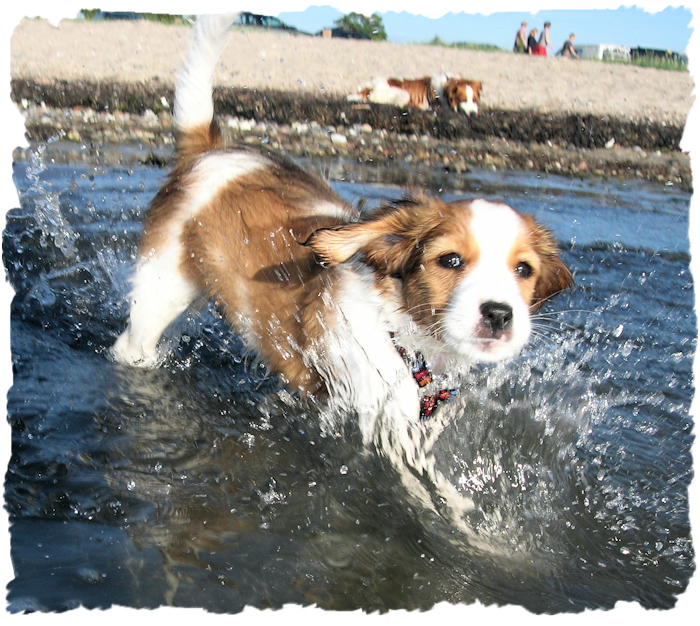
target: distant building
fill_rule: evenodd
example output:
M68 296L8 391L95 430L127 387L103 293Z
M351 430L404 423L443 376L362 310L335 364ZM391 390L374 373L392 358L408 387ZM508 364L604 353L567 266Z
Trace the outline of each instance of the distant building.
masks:
M321 36L324 38L343 38L358 39L371 40L371 36L367 34L352 28L335 27L333 28L326 28L316 33L317 36Z

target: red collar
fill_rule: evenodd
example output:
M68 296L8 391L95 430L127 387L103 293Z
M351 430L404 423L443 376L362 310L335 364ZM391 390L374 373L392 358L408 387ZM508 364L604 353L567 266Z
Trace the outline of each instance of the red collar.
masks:
M410 355L406 349L398 344L396 333L391 332L390 336L397 350L411 372L418 386L422 389L432 382L433 378L423 356L420 352ZM422 395L420 399L420 420L428 420L433 414L440 404L451 399L458 394L458 390L439 389L435 393Z

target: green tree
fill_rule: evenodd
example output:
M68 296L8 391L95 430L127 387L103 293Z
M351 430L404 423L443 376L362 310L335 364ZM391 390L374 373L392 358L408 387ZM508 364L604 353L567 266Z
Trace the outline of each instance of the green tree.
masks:
M97 14L101 12L102 11L98 8L99 9L81 9L78 14L83 16L82 17L86 20L90 20L94 19Z
M335 21L335 26L346 29L353 30L366 34L374 40L387 40L387 35L381 17L376 12L369 17L355 12L351 12L336 20Z

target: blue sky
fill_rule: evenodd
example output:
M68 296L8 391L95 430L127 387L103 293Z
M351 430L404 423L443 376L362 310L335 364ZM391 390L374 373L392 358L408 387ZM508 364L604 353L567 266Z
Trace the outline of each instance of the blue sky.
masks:
M464 12L450 12L435 20L403 11L378 12L382 17L389 40L397 42L422 42L431 40L435 35L448 42L462 41L493 44L506 49L510 48L521 21L526 20L530 27L542 28L544 21L550 21L553 46L558 49L571 32L576 32L578 44L600 43L667 49L684 53L692 32L690 25L693 15L688 7L667 7L661 11L652 13L636 6L611 9L585 9L522 11L503 11L487 15ZM293 12L285 11L277 14L284 22L309 32L315 32L332 24L343 12L328 5L310 6L304 11Z
M562 4L559 0L449 0L430 0L410 3L405 0L318 0L315 4L306 0L157 0L64 0L27 0L23 3L10 5L11 20L21 15L46 17L55 20L75 17L81 7L98 7L104 10L128 10L190 14L194 12L218 12L234 10L245 10L279 16L282 20L303 30L314 32L333 24L334 19L353 10L367 14L377 11L382 17L390 40L397 42L425 42L437 35L447 42L458 41L493 44L509 50L521 20L541 29L543 21L552 21L552 44L558 49L571 32L577 33L577 44L601 43L658 48L685 53L691 34L692 7L699 11L700 0L631 0L623 7L624 0L577 0L567 3L569 9L555 9Z

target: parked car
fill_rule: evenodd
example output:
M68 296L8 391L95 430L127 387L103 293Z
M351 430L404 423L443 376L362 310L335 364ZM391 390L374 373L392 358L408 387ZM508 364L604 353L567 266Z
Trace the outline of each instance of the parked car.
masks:
M581 59L595 59L607 61L630 61L630 48L626 46L607 44L591 44L587 45L584 44L580 45L575 45L574 48Z
M667 61L681 65L687 65L688 61L688 57L679 53L668 50L653 49L637 47L631 50L631 55L633 59L649 59Z
M140 15L135 12L127 12L119 11L115 12L103 11L99 11L91 15L91 19L96 20L137 20L142 19Z
M287 25L276 17L246 12L242 12L237 19L235 24L241 26L281 30L299 34L308 34L292 26Z

